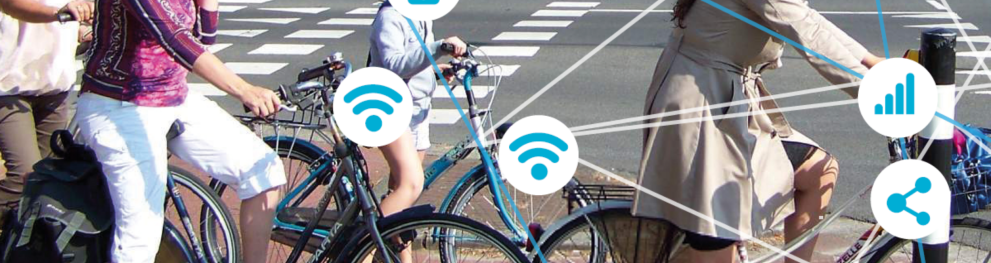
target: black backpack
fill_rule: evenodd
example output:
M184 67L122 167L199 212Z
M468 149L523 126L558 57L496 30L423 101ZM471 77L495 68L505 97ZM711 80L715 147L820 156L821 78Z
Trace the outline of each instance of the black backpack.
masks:
M72 135L67 131L61 130L52 135L52 149L54 157L47 158L34 165L35 172L30 175L25 185L18 209L8 212L7 219L3 226L2 243L3 262L56 262L101 263L110 261L109 256L113 230L114 212L100 165L92 151L84 146L73 142Z

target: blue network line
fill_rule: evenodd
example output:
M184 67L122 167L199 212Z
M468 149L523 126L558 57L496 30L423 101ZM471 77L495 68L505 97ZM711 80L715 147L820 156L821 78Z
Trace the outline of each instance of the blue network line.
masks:
M885 51L885 55L886 59L890 59L890 54L886 37L886 33L884 23L882 10L880 0L876 0L878 12L879 21L880 25L882 39L883 45Z
M465 124L480 150L479 151L486 166L487 173L492 176L493 171L495 171L491 158L485 148L471 124L469 120L465 115L442 72L434 60L430 59L433 68L443 84L446 90L459 113L461 118ZM534 243L534 249L542 262L547 263L545 258L539 247L538 241L534 237L527 227L528 225L522 217L514 201L503 184L497 184L501 186L499 190L507 194L505 195L529 239ZM421 35L416 28L416 26L411 19L406 18L407 22L414 32L417 40L428 57L434 57L427 47Z

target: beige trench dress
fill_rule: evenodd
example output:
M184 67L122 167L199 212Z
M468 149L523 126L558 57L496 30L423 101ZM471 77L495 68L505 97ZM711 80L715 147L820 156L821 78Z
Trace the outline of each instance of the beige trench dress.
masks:
M777 67L783 48L782 41L699 0L686 16L684 29L675 29L657 65L646 99L645 114L666 116L646 122L655 126L646 130L639 181L641 185L669 199L738 230L745 235L756 235L779 223L793 211L793 171L782 146L782 139L815 144L791 129L783 115L769 111L778 108L773 100L758 101L761 97L769 96L761 81L759 71ZM717 3L861 74L868 70L859 63L869 52L801 0L712 0ZM740 236L711 222L643 192L638 192L633 210L634 215L669 220L682 229L706 235L739 240ZM808 53L795 48L821 75L834 84L856 82L858 78ZM745 102L726 107L720 106L735 101Z

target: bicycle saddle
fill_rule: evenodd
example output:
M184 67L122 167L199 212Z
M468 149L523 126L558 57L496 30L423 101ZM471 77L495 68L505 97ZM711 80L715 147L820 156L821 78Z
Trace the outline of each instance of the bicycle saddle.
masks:
M175 138L181 135L184 131L184 125L180 122L177 119L171 126L169 131L167 132L166 137L167 141L170 141Z

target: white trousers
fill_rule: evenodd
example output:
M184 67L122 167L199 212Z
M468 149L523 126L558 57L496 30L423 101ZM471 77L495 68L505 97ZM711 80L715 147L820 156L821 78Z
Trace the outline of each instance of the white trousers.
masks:
M197 93L190 92L182 105L171 107L144 107L90 93L82 94L77 103L76 119L81 130L80 137L96 153L106 177L115 212L116 221L112 251L112 262L153 262L157 252L163 228L167 170L167 153L170 152L235 189L242 200L286 183L283 165L275 152L249 130L216 104ZM183 123L186 131L170 142L166 142L166 135L175 120Z

